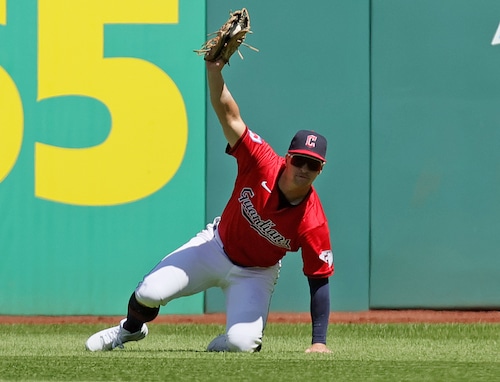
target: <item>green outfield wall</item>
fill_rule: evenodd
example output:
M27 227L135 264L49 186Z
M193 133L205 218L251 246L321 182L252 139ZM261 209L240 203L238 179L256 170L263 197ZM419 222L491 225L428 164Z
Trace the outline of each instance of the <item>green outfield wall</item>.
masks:
M75 0L0 0L0 314L125 314L129 296L143 276L166 254L180 245L205 223L205 120L204 67L191 51L205 34L205 1ZM203 312L203 295L173 302L165 311L199 313Z
M411 1L381 0L372 2L371 77L372 100L371 123L372 142L371 147L371 254L370 307L375 308L427 307L432 308L483 308L500 307L500 45L490 45L500 22L500 2L493 0L469 1Z
M203 59L194 54L209 32L217 30L233 9L248 7L254 32L246 42L260 49L259 53L241 47L244 61L235 56L225 71L226 80L249 127L267 140L280 153L284 154L296 129L315 129L329 138L328 163L315 183L331 224L336 273L331 280L332 310L349 311L389 308L475 309L500 308L500 45L491 44L500 22L500 2L493 0L320 0L314 3L222 0L0 0L0 314L91 315L125 314L127 301L138 282L162 257L186 241L222 211L233 187L236 167L234 159L224 153L225 141L207 98ZM271 309L275 311L307 311L310 303L299 252L285 257ZM178 300L162 309L162 313L196 313L224 311L224 300L219 290L211 289L206 293Z

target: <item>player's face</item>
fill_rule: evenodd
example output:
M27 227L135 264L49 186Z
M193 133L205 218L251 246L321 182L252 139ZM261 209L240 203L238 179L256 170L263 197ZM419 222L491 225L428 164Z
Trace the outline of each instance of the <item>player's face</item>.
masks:
M290 174L290 177L297 186L310 186L316 178L320 173L323 167L323 163L310 157L294 154L296 155L287 155L287 168Z

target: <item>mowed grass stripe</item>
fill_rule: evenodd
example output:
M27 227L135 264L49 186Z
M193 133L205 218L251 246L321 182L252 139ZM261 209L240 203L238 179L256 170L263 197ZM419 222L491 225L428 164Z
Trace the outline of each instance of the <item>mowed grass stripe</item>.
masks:
M333 354L304 354L310 339L310 324L269 324L266 330L262 352L255 354L207 353L204 348L212 338L223 331L223 325L178 324L154 324L150 324L150 335L143 341L125 344L125 349L92 354L84 349L84 342L89 335L107 326L99 325L0 325L0 380L37 381L127 381L290 381L312 379L330 381L500 381L500 324L331 324L329 332L329 347L333 350Z

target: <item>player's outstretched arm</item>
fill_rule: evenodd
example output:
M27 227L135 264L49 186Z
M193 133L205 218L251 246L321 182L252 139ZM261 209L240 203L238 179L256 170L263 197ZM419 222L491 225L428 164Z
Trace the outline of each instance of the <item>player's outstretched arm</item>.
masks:
M219 60L214 62L206 61L207 74L210 98L212 106L219 120L226 138L231 148L236 143L246 130L246 126L240 115L239 107L229 91L222 76L222 70L225 64L223 60Z
M330 303L329 282L328 278L321 278L317 279L308 277L308 281L310 289L311 304L310 305L312 324L312 345L306 349L306 353L329 353L331 352L326 345L327 329L328 329L330 310Z

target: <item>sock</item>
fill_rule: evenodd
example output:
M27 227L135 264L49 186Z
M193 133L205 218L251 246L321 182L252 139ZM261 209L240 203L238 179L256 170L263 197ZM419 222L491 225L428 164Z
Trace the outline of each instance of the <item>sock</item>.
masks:
M144 306L137 301L134 291L129 299L127 319L123 325L124 329L125 329L132 333L136 332L141 330L143 324L150 321L154 320L157 316L159 312L159 307L152 308Z

